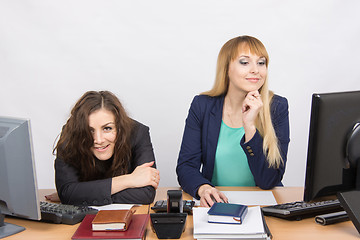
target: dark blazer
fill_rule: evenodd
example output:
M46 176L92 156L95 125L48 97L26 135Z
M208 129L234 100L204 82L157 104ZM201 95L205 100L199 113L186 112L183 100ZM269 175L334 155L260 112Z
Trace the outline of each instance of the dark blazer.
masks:
M211 97L204 95L198 95L193 100L187 118L177 165L176 170L179 183L183 190L198 199L197 192L198 188L204 184L214 185L211 182L214 167L215 157L222 118L224 96L215 97ZM282 186L281 181L285 170L289 140L289 127L288 104L287 99L274 94L271 104L271 113L272 121L279 143L281 153L284 163L277 169L269 168L267 160L262 148L263 143L263 139L257 130L252 140L244 144L244 136L239 143L246 153L250 169L254 177L256 185L263 189L270 189L276 186Z
M66 163L62 159L58 158L55 161L55 178L57 191L62 203L66 204L81 205L105 205L113 203L126 203L149 204L153 202L155 195L155 190L152 186L148 186L139 188L132 188L126 189L115 194L111 195L111 187L112 179L110 178L84 182L80 182L78 178L78 170ZM149 128L141 123L135 121L134 131L131 139L132 159L130 170L131 173L137 166L147 162L155 161L152 144L150 139ZM156 167L155 163L152 167Z

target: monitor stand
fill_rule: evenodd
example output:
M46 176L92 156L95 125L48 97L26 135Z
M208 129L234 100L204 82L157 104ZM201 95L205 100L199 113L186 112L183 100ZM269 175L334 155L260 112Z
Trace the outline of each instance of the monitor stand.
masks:
M358 231L360 234L360 205L359 203L360 191L359 191L353 190L355 191L343 192L338 193L338 197L340 202L347 214Z
M1 214L1 209L0 211L0 239L4 238L11 235L18 233L24 230L25 230L25 228L17 225L4 222L5 216L6 215Z

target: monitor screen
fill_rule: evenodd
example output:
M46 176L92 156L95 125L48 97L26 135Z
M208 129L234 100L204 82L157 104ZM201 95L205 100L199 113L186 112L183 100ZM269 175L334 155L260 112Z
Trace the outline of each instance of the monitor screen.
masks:
M40 220L41 216L39 202L37 185L33 153L32 141L29 120L6 117L0 117L0 203L0 238L11 235L24 229L25 228L4 222L4 215L7 215L36 220Z
M304 194L304 201L308 202L321 197L334 195L338 192L350 190L360 187L356 185L356 181L359 181L359 175L357 172L356 166L348 164L347 149L350 134L360 121L360 91L345 92L318 94L312 94L312 100L307 161Z

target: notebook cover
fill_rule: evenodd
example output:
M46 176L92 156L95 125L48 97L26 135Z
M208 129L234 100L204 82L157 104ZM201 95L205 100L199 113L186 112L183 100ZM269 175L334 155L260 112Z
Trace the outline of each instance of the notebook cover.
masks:
M123 231L127 230L128 227L130 223L134 211L130 210L99 210L92 222L92 227L93 231Z
M89 214L85 216L85 217L72 237L73 240L82 239L80 240L89 239L143 239L145 231L147 227L149 216L148 214L135 214L132 216L132 220L127 231L92 231L92 222L96 215Z
M237 223L241 224L243 221L247 213L248 209L249 208L245 205L238 204L222 203L214 203L213 205L208 212L209 222L220 223ZM233 219L236 221L231 221ZM226 220L229 219L228 221Z

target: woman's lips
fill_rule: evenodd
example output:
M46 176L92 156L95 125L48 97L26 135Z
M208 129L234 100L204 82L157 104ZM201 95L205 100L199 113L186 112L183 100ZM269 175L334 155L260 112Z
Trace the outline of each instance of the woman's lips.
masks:
M108 149L109 145L105 145L107 146L95 147L94 148L95 150L101 152L106 151Z
M246 78L248 81L253 82L255 83L259 81L259 78Z

